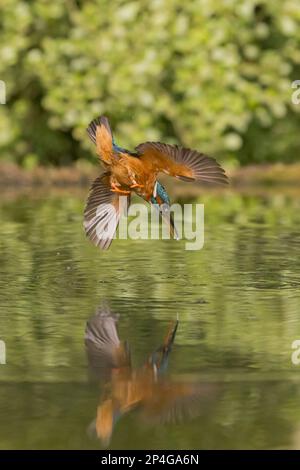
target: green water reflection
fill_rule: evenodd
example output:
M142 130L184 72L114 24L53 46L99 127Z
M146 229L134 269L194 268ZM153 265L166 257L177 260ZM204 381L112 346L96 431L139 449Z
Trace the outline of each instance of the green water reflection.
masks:
M0 207L0 339L6 342L7 364L0 367L0 448L100 448L102 444L88 435L87 429L95 414L99 397L99 389L89 383L84 342L85 325L104 298L119 315L119 334L132 345L135 367L141 365L151 350L158 345L170 321L179 316L179 325L168 371L170 379L180 378L197 382L222 384L221 391L201 415L183 422L148 425L133 411L116 424L110 448L263 448L300 447L300 368L291 363L291 343L300 337L300 195L281 192L246 194L230 192L201 194L197 201L205 204L205 245L201 251L184 251L184 241L115 240L109 252L101 253L86 240L82 228L82 212L86 191L65 190L48 192L2 193Z

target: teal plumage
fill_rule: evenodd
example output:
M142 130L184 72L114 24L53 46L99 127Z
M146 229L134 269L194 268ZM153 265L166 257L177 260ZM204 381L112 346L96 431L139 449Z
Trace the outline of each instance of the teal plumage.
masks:
M170 205L170 200L166 190L165 189L162 184L157 181L157 183L156 190L157 194L163 202L164 203ZM159 204L159 202L157 200L157 196L156 198L153 194L151 198L151 203L154 204Z

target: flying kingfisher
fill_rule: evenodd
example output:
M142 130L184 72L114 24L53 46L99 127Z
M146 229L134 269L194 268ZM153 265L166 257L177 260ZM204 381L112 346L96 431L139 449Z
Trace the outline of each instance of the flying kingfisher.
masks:
M228 181L225 172L215 159L195 150L158 142L147 142L139 144L134 151L130 151L117 145L113 137L109 122L105 115L92 120L87 129L89 136L96 146L97 152L105 170L92 184L84 213L84 226L86 234L93 243L103 249L108 249L113 239L121 214L129 207L131 192L135 193L154 206L160 213L162 217L170 226L170 233L174 238L178 238L173 219L170 212L170 199L164 187L157 179L159 173L164 173L184 181L195 181L226 184Z

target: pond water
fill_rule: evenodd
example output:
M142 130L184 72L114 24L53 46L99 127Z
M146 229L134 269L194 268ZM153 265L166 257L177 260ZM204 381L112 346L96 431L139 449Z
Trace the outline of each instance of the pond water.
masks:
M300 366L292 363L292 342L300 337L300 193L279 189L246 192L200 192L192 201L205 203L205 244L201 251L185 251L184 241L162 240L116 240L107 252L100 252L86 239L82 229L82 214L86 190L42 190L15 192L2 191L0 206L1 221L0 244L0 338L6 345L6 364L0 364L0 448L99 449L103 447L127 449L300 448ZM149 415L142 404L118 417L109 440L104 444L91 432L103 391L103 383L90 382L84 340L86 322L104 304L118 315L118 335L130 344L133 370L139 370L153 351L160 346L172 320L180 319L164 380L169 384L184 383L200 391L190 411L184 402L169 403L167 398L157 399L155 417ZM173 405L180 410L173 418L165 419Z

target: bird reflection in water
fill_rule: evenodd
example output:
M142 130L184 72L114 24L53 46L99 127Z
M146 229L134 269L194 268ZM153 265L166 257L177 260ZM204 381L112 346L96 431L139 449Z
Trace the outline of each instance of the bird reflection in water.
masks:
M85 337L85 342L90 372L99 382L104 387L97 410L96 418L92 423L89 428L100 440L103 446L109 445L115 424L122 416L138 408L148 422L157 421L161 423L177 422L190 415L196 415L196 409L202 406L213 394L215 387L209 384L200 385L186 382L172 381L165 376L169 357L174 341L178 325L178 320L171 322L160 347L150 354L141 368L133 369L131 362L131 355L128 343L119 339L117 328L118 316L112 313L108 307L102 307L87 323Z

